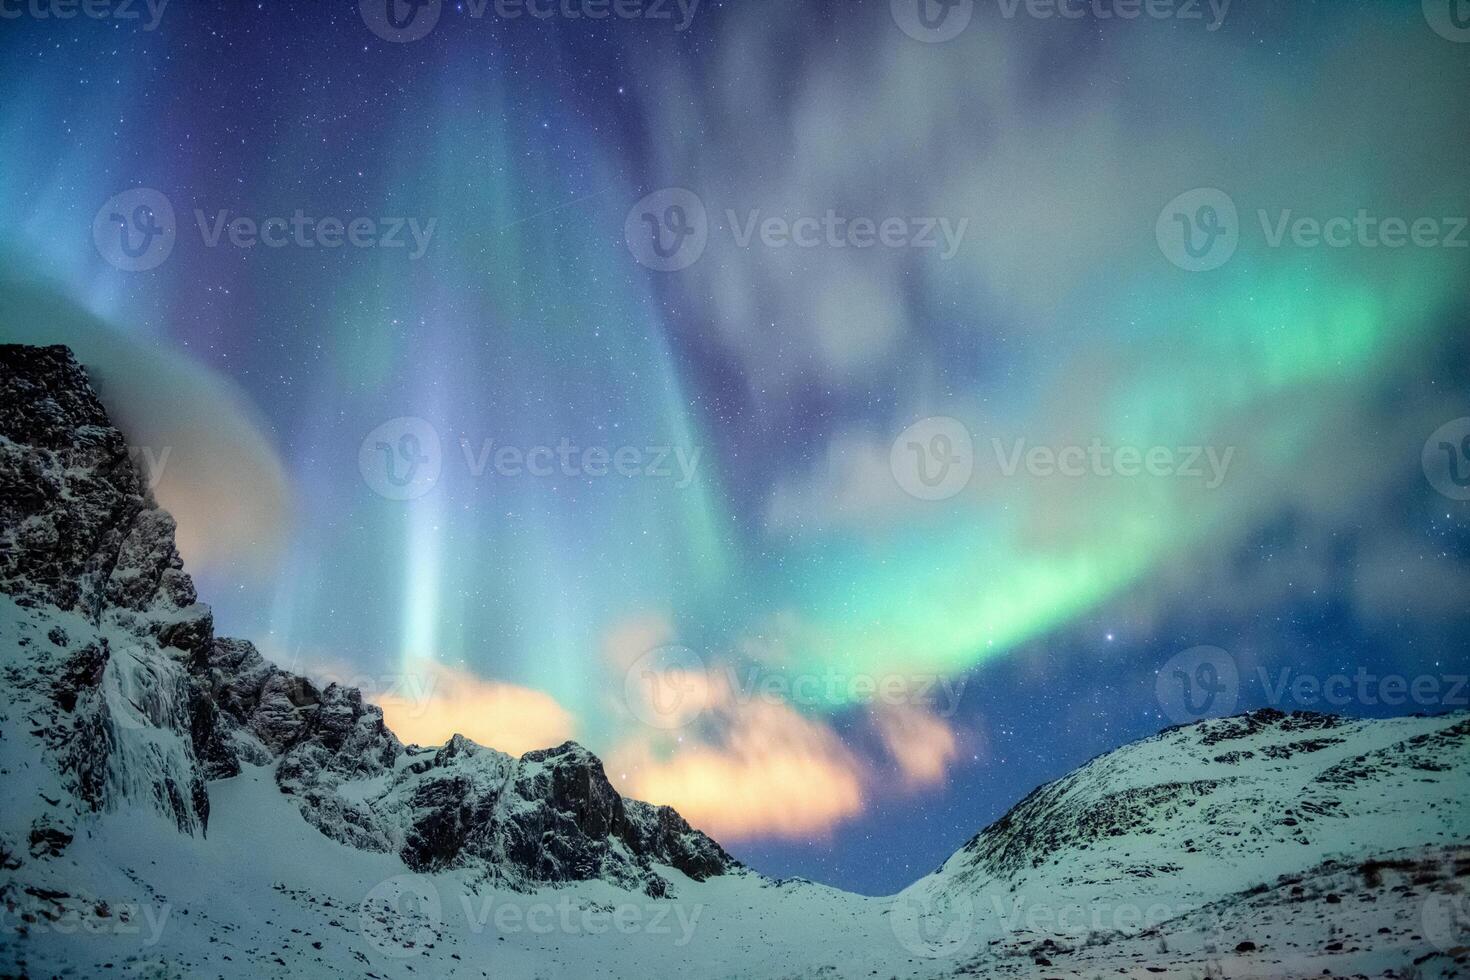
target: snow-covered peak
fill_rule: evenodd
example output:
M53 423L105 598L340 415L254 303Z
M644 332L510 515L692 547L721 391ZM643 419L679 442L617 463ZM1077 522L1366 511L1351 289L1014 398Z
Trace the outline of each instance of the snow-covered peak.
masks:
M1269 709L1175 728L1098 757L1063 778L1035 790L1000 819L976 835L937 872L912 887L951 895L981 892L1161 896L1180 906L1258 885L1264 868L1296 871L1344 854L1376 853L1416 843L1451 843L1463 840L1468 829L1465 797L1470 769L1470 713L1369 721Z

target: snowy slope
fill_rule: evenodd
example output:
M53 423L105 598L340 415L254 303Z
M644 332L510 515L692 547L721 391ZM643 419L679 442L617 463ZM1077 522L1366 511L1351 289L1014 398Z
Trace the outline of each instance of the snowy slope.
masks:
M901 892L903 906L917 910L912 942L941 958L963 962L978 955L1004 933L1024 932L1077 942L1094 932L1142 933L1157 925L1185 920L1218 903L1230 903L1284 875L1302 875L1330 863L1353 869L1366 860L1400 852L1450 847L1470 841L1470 714L1358 721L1311 713L1284 714L1270 709L1169 730L1100 757L1055 782L1039 788L953 855L940 869Z
M800 930L829 919L855 916L834 892L814 886L780 888L748 871L699 884L666 867L675 895L657 899L601 881L528 893L477 885L466 870L414 876L394 855L360 851L327 839L303 822L265 770L247 769L242 775L211 785L217 818L207 838L181 837L166 824L142 814L109 816L71 850L55 884L92 896L124 896L153 913L134 916L143 926L135 936L100 930L82 950L71 945L75 936L38 928L24 949L33 973L40 975L63 963L80 965L87 976L102 963L137 959L170 964L173 975L418 976L613 977L655 974L776 975L810 955L810 938ZM881 900L854 900L855 906L871 905L866 928L881 928ZM847 953L847 971L855 970L861 954Z
M985 976L1209 975L1239 977L1386 975L1424 957L1421 976L1466 976L1457 890L1470 880L1470 848L1385 849L1377 873L1361 859L1287 862L1259 866L1250 889L1192 887L1195 901L1170 905L1178 889L1154 890L1143 880L1125 898L1033 890L1027 899L969 879L965 914L924 904L908 892L894 898L865 898L802 882L774 882L747 870L696 881L665 865L657 869L672 885L662 898L597 879L519 891L486 881L468 868L415 874L394 854L361 850L327 838L304 820L269 768L246 766L239 776L210 783L212 821L207 837L181 835L170 821L138 807L93 820L59 859L33 862L19 906L37 920L8 953L34 977L72 966L96 976L110 963L152 976L442 976L613 977L663 975L700 977L949 976L963 971ZM1201 859L1200 878L1209 886L1213 859ZM1353 822L1342 840L1350 850ZM111 916L95 914L105 901Z
M1288 714L1270 709L1170 730L1103 756L1054 783L1041 787L957 852L934 877L918 884L960 894L981 887L1052 894L1131 895L1145 882L1150 893L1194 902L1258 884L1261 868L1302 867L1342 853L1371 853L1411 843L1446 843L1462 841L1468 828L1465 791L1470 773L1470 714L1362 722L1306 712Z

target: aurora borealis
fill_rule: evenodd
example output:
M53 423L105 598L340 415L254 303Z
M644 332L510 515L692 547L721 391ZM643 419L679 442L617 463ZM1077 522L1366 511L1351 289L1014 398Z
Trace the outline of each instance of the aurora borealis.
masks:
M507 18L447 5L430 34L398 44L373 34L355 5L177 3L151 29L120 20L0 19L0 334L74 345L140 445L170 449L157 488L222 633L252 638L274 660L364 685L408 738L465 733L512 752L574 737L602 756L622 793L672 803L759 868L875 892L911 881L1037 782L1163 725L1153 675L1176 652L1210 643L1263 670L1463 672L1470 586L1470 511L1425 482L1420 453L1436 428L1470 414L1469 251L1452 224L1470 211L1470 47L1433 30L1418 2L1355 6L1234 2L1216 31L1192 20L1010 17L983 3L960 36L930 45L900 30L888 2L704 2L688 20ZM792 221L826 215L967 223L952 258L941 248L741 243L748 215ZM1223 477L1006 472L1006 454L1023 446L1231 450ZM937 501L906 494L890 469L895 437L935 415L959 420L974 438L974 474L962 492ZM177 242L157 268L133 273L110 266L92 239L99 207L137 186L160 190L177 213ZM1218 269L1192 273L1171 262L1155 237L1162 208L1193 188L1220 188L1238 209L1236 252ZM706 206L709 241L688 268L651 270L624 239L631 207L662 188L687 188ZM642 722L623 697L628 668L664 646L693 651L708 670L698 723L666 731ZM434 485L408 500L376 492L359 467L368 433L399 418L422 419L439 445ZM220 217L372 219L372 247L209 244ZM1308 244L1275 228L1364 212L1438 228L1435 245ZM380 242L395 219L433 229L420 257ZM949 712L914 691L940 677L963 692ZM891 681L911 694L883 702L854 677ZM390 464L424 449L387 439ZM1267 691L1250 679L1240 703L1265 704Z

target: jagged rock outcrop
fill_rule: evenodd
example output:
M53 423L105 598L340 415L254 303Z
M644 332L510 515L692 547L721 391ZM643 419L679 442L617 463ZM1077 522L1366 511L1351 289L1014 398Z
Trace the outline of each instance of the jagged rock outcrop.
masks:
M622 799L608 781L599 759L572 741L554 748L529 752L517 759L457 736L439 750L421 755L403 767L379 807L406 828L400 854L411 869L428 870L481 866L495 870L494 878L516 888L597 878L662 897L669 883L654 870L654 864L671 865L697 881L731 870L738 865L717 843L692 828L671 809Z
M230 638L216 638L198 671L205 680L218 707L233 723L224 727L233 747L242 759L258 765L265 765L295 742L322 698L319 690L309 680L281 670L264 659L249 641Z
M130 802L153 806L187 832L202 832L209 820L203 761L216 751L209 699L187 668L213 630L208 608L199 604L174 544L172 518L157 507L80 366L66 348L0 345L0 593L6 600L0 615L4 675L9 696L0 713L0 730L7 731L5 758L26 771L36 793L17 795L0 832L44 840L49 852L62 851L80 816ZM39 772L25 761L31 753L47 762Z
M167 646L194 653L213 635L209 609L199 604L174 543L175 521L157 505L136 470L122 434L113 427L80 366L66 348L0 345L0 568L0 588L24 607L47 606L80 613L96 624L108 616L128 627L153 633Z
M6 776L25 769L39 804L11 807L0 826L3 854L60 855L87 813L143 802L172 817L183 832L203 833L209 816L205 781L238 775L243 765L273 767L278 788L295 800L304 818L328 837L364 850L397 853L412 870L468 869L515 888L599 878L658 897L670 889L655 865L668 865L700 880L738 868L738 862L670 809L621 799L595 756L574 742L513 758L457 736L440 749L407 749L384 724L382 712L351 687L318 685L267 662L249 641L216 637L209 607L199 602L174 543L174 520L154 502L80 365L66 348L0 345L0 623L4 628L3 670L10 697L0 705L0 733L9 733L23 719L29 735L5 740L0 760ZM27 764L31 755L46 758L46 768Z

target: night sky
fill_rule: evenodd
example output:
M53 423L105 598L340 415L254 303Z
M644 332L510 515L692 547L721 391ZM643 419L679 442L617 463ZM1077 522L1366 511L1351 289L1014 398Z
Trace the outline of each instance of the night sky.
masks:
M1274 705L1375 716L1465 708L1470 657L1470 230L1470 31L1447 2L1199 4L1199 16L1100 17L1118 4L1074 5L1078 18L1041 17L999 1L955 8L957 36L939 41L909 1L665 3L639 17L520 17L446 3L423 38L386 39L385 0L248 4L175 0L154 17L37 17L39 0L3 0L0 20L0 338L74 346L151 471L220 633L248 637L283 666L364 686L405 740L438 741L457 731L514 753L576 737L598 753L623 794L673 805L758 870L886 894L926 873L1033 787L1119 745L1204 714ZM1356 678L1325 706L1311 684ZM1417 696L1396 699L1389 676L1419 683Z

